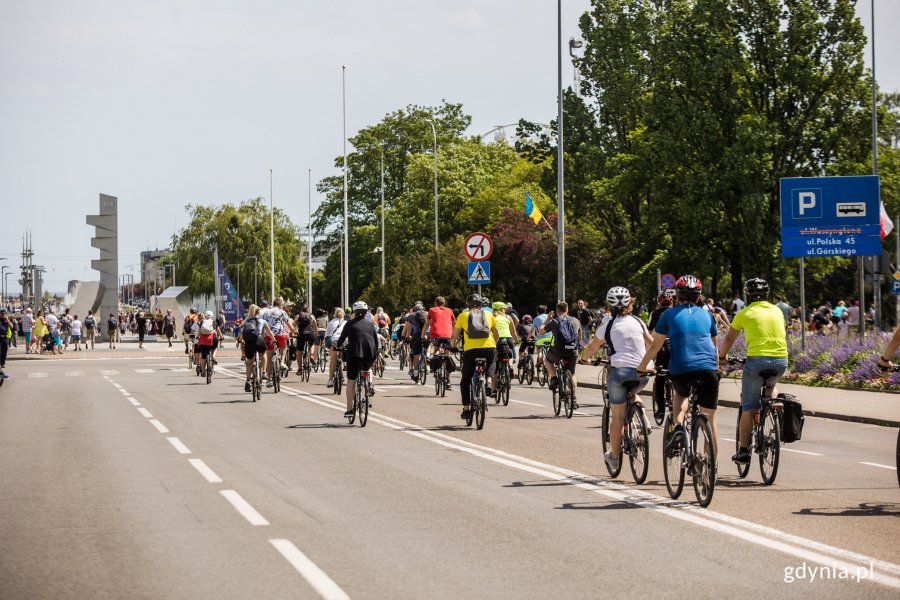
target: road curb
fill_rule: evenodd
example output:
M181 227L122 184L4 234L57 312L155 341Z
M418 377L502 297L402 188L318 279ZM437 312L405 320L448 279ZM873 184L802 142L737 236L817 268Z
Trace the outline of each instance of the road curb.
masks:
M896 421L889 419L850 415L846 415L834 413L804 409L803 412L806 416L836 420L886 427L896 427L900 428L900 421ZM739 402L728 400L719 400L719 405L731 408L739 408ZM578 383L578 388L603 389L601 385L594 383ZM653 394L647 390L642 390L639 395L649 397Z

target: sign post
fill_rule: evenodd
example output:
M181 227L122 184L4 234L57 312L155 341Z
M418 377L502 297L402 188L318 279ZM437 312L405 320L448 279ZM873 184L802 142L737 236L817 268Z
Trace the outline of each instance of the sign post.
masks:
M805 300L803 258L821 256L843 256L848 257L881 256L879 178L875 176L781 178L780 184L782 257L801 257L801 271L800 292L805 332ZM860 334L865 334L865 310L862 260L860 257ZM805 333L801 340L805 348Z

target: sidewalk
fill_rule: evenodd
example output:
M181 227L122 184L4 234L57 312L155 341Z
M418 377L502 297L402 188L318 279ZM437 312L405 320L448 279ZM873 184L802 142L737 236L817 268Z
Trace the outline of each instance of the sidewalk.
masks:
M68 351L55 355L50 353L38 354L25 354L24 345L20 344L17 348L10 348L7 359L8 363L15 361L28 360L66 360L118 358L179 358L184 357L184 341L173 339L172 347L168 347L167 340L148 337L144 339L144 348L139 347L137 335L127 335L122 341L116 343L116 349L110 349L107 343L95 343L94 349L74 351L74 345L70 343ZM226 338L225 342L220 351L229 356L233 350L235 356L240 356L235 347L233 338Z
M778 391L794 395L802 403L805 415L890 427L900 427L900 394L862 390L854 390L820 387L812 387L786 383L778 385ZM723 378L720 384L719 395L719 405L734 408L739 407L741 384L740 380ZM588 365L579 365L576 372L579 387L601 389L598 380L602 368ZM640 394L649 396L652 382Z

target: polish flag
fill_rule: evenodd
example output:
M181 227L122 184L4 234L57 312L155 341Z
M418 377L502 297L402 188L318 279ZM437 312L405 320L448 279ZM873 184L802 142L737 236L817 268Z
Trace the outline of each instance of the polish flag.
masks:
M885 239L892 231L894 227L893 223L886 210L884 206L883 202L881 202L880 207L880 235L881 239Z

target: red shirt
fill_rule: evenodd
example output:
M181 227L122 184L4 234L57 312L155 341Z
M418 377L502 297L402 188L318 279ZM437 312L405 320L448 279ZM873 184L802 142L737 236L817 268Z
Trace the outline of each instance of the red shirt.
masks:
M432 307L427 314L427 318L431 321L429 335L430 339L443 338L450 338L452 334L453 325L455 321L455 317L452 310L443 306L438 307Z

